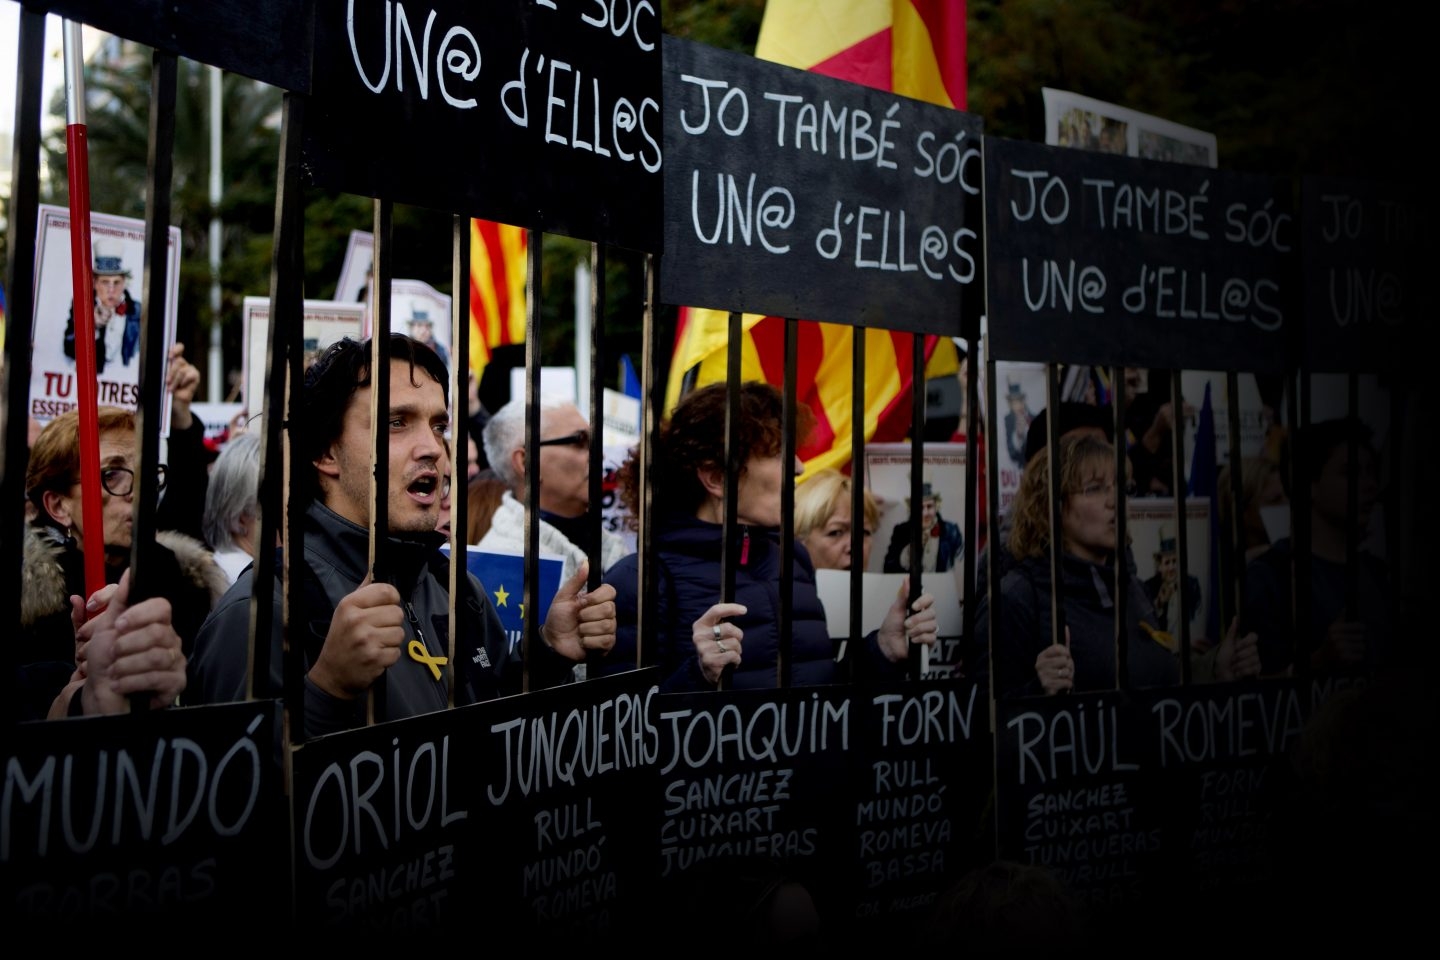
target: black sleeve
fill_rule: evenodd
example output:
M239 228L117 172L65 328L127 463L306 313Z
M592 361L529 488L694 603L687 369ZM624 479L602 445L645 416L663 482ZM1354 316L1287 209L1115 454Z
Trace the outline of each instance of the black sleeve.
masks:
M166 486L156 512L157 529L176 530L204 543L203 519L208 483L207 459L204 444L204 425L197 415L185 430L172 429L169 437L166 470Z

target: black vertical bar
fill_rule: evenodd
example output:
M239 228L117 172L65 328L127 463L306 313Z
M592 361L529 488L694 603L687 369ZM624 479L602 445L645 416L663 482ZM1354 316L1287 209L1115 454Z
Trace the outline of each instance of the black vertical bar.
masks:
M738 477L746 462L746 452L739 449L741 386L740 375L743 317L740 312L730 311L729 316L727 350L727 388L725 428L726 473L724 487L721 558L722 570L721 603L734 603L738 563ZM716 689L727 689L734 672L734 663L729 663L723 670Z
M1050 557L1052 586L1051 606L1052 622L1052 643L1065 645L1065 619L1063 603L1063 586L1062 547L1063 534L1061 500L1063 492L1060 488L1061 480L1059 409L1060 411L1060 390L1058 366L1053 361L1046 364L1047 420L1047 454L1049 469L1048 491L1051 517Z
M5 323L4 403L0 405L0 434L0 490L11 507L0 527L1 583L12 584L7 596L18 597L23 595L23 546L25 534L24 512L18 508L25 498L25 478L29 456L28 442L32 328L38 211L41 98L44 62L45 14L20 6L10 203L4 281L8 302ZM0 693L13 705L18 666L24 656L18 643L6 643L0 657ZM0 729L11 731L12 725L0 721Z
M588 497L590 508L586 521L589 526L598 527L603 496L604 464L604 387L602 347L606 304L605 244L597 242L591 245L591 287L590 392L587 415L591 428L589 455L591 467L588 480ZM603 552L600 548L602 537L596 529L591 541L587 589L594 590L600 586L603 574Z
M451 435L454 439L451 474L451 534L449 539L451 559L448 576L448 648L445 655L450 668L446 673L447 701L450 708L454 706L458 666L456 660L456 635L459 622L457 613L461 588L468 584L467 546L468 494L468 442L469 436L468 391L462 384L468 385L469 355L469 301L470 221L467 216L455 215L452 219L452 298L450 322L451 361L447 388L451 415Z
M864 488L866 479L865 456L866 351L867 337L865 328L857 327L852 332L851 475L851 514L852 518L849 610L850 615L848 636L842 650L842 674L851 680L855 680L861 658L856 654L863 631L863 556Z
M923 562L922 536L924 469L924 441L926 406L925 363L925 335L917 333L911 335L912 349L912 391L910 504L911 508L909 583L906 611L907 618L921 593ZM911 643L907 652L905 676L910 679L918 679L922 672L922 655L918 645Z
M1172 489L1176 512L1177 592L1170 602L1180 604L1180 632L1179 636L1182 684L1188 686L1191 681L1191 665L1190 661L1191 643L1189 620L1185 610L1184 586L1187 582L1188 571L1187 486L1184 458L1184 438L1186 427L1182 389L1182 377L1179 368L1169 372L1171 416Z
M1310 481L1305 467L1312 407L1312 387L1310 373L1301 370L1298 374L1294 405L1293 428L1289 431L1292 517L1291 558L1291 594L1287 601L1291 604L1292 640L1292 659L1297 675L1306 676L1312 669L1310 588L1312 583L1311 538L1312 523Z
M965 397L966 409L966 464L965 468L966 484L964 510L964 556L962 612L963 619L962 634L963 638L962 649L968 648L974 635L976 616L979 598L976 594L976 575L978 556L978 534L981 528L978 506L979 458L977 441L979 428L978 377L974 361L978 354L978 343L973 339L967 341ZM987 527L990 536L996 535L997 529ZM962 670L967 667L962 662Z
M1344 615L1346 621L1357 621L1359 617L1359 594L1360 588L1359 543L1364 532L1359 527L1360 448L1357 431L1349 430L1347 444L1347 500L1345 534L1345 580ZM1359 422L1359 374L1351 371L1347 376L1347 397L1346 418L1353 422Z
M387 557L390 436L387 427L390 399L390 356L393 204L390 200L376 199L374 203L374 253L372 285L372 313L370 422L372 441L371 517L369 543L369 569L374 582L389 582L393 574ZM381 673L372 685L367 702L367 724L388 716L387 682L385 673Z
M984 344L987 421L986 431L987 475L987 499L988 517L986 597L989 614L987 621L988 633L986 639L990 703L995 703L997 689L995 680L996 624L1000 619L1003 597L999 585L999 538L1001 534L999 491L999 418L996 408L997 364L993 357L987 335ZM1055 419L1047 416L1047 421Z
M137 603L162 592L153 579L158 496L159 428L163 418L164 388L168 363L165 334L171 200L177 70L176 56L157 50L152 55L151 99L150 105L144 267L142 282L142 304L138 407L135 419L139 445L139 467L135 481L136 496L132 499L132 541L130 565L130 603ZM148 697L131 696L131 710L147 710Z
M1116 544L1114 565L1116 582L1115 599L1116 616L1115 625L1115 637L1117 657L1117 688L1123 689L1128 679L1128 640L1129 570L1127 485L1129 481L1128 468L1128 454L1125 441L1125 411L1124 366L1110 367L1111 383L1120 386L1115 392L1114 411L1115 416L1114 435L1117 439L1114 445L1116 496Z
M539 464L540 456L539 437L541 363L539 333L541 307L539 290L543 260L543 232L528 230L528 265L526 281L526 406L525 455L526 471L524 574L523 597L526 611L538 611L539 541ZM530 666L540 650L539 617L530 615L523 618L523 692L531 691Z
M1241 441L1239 378L1235 371L1228 371L1226 375L1228 454L1230 486L1229 495L1232 506L1229 530L1222 533L1222 537L1228 537L1233 545L1229 588L1233 590L1234 602L1231 617L1241 616L1245 606L1244 593L1246 550L1244 526L1244 463ZM1225 636L1229 629L1228 621L1210 625L1212 635ZM1227 491L1220 491L1222 497Z
M604 462L604 419L603 334L606 299L605 278L606 249L603 243L591 243L590 284L590 357L589 374L590 394L587 400L586 418L590 426L588 497L589 508L584 521L589 536L587 590L596 590L600 585L604 574L601 523L601 506L603 499ZM589 664L599 664L602 652L593 650L586 653L587 677Z
M654 301L657 284L655 254L646 253L644 259L644 304L642 322L642 415L640 453L638 476L639 494L639 511L637 535L638 554L637 575L642 602L637 612L637 636L636 667L644 667L655 661L654 620L648 613L658 607L658 580L651 573L651 558L655 557L652 484L654 447L660 421L656 409L655 391L658 380Z
M784 688L790 686L792 657L794 564L795 545L794 526L795 479L791 474L796 457L797 387L798 321L787 317L785 323L783 404L781 514L779 609L780 631L777 649L777 686Z
M303 504L289 494L291 469L287 459L287 446L293 453L294 426L300 419L303 361L303 236L303 200L299 183L300 158L305 98L287 93L283 99L280 149L277 170L275 225L270 282L270 327L266 350L265 397L247 398L252 416L263 411L259 490L260 519L250 602L250 656L249 697L276 696L270 685L272 638L278 628L282 637L285 712L292 742L305 740L304 709L305 652L301 643L289 644L289 622L305 622L308 611L293 608L288 587L303 583ZM274 624L273 596L278 572L281 578L281 624ZM276 544L284 526L284 569L277 572ZM298 469L314 469L303 462Z

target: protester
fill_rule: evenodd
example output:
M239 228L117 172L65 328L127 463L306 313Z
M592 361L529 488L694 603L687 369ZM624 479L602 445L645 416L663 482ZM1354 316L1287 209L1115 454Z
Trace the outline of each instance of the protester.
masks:
M449 635L448 561L439 548L444 539L437 529L444 481L449 474L447 372L435 352L402 335L391 334L390 351L388 530L379 552L384 558L379 577L369 566L370 481L374 451L370 417L370 344L344 339L327 348L306 374L294 448L296 460L311 466L297 473L292 494L304 504L305 579L297 588L303 607L292 618L292 639L302 643L305 668L304 726L307 734L318 735L364 724L366 696L382 675L386 680L383 710L377 703L376 721L389 721L447 708L452 677L457 705L519 691L520 662L510 657L508 640L484 588L471 576L463 580L468 592L457 605L457 665L449 665L446 639ZM249 602L254 569L242 574L200 633L189 677L194 702L226 702L245 698L249 679ZM528 668L539 680L562 673L588 649L607 649L613 643L614 615L606 590L582 595L583 576L564 584L539 632L544 644ZM271 594L274 607L270 676L257 680L263 696L278 696L283 688L279 578Z
M26 472L26 494L36 513L26 530L20 608L21 644L31 679L43 687L62 672L61 684L72 694L84 677L71 673L77 669L76 631L86 618L76 614L77 606L96 616L112 602L122 609L130 592L113 602L114 591L87 592L85 578L86 519L82 505L78 411L70 411L52 420L37 437ZM118 643L125 651L136 645L171 648L172 640L177 653L188 652L191 641L226 587L223 573L202 543L172 531L159 531L152 557L153 567L144 571L147 583L163 594L128 621L131 628L141 615L157 628L143 640L107 633L107 643ZM104 549L106 584L119 584L131 556L133 504L138 466L134 413L117 407L99 407L97 412L102 516L94 538ZM28 702L33 706L47 700L45 689L32 689ZM49 699L61 693L59 686L48 688ZM35 664L52 664L48 670Z
M794 600L788 624L781 621L776 584L780 581L780 490L804 465L782 462L782 399L778 390L767 384L747 381L740 390L738 444L746 454L738 481L736 510L739 537L734 602L719 603L726 466L726 384L714 384L695 391L682 400L658 434L653 455L654 475L665 479L652 487L660 604L645 614L658 622L658 661L665 690L701 690L714 687L731 666L735 688L775 687L782 632L788 631L790 680L793 685L831 684L841 679L808 551L796 542L793 563ZM923 593L907 611L908 581L901 588L880 629L866 636L863 647L868 675L901 675L912 644L934 644L937 629L932 596ZM613 567L604 581L617 589L617 643L600 669L604 672L633 668L637 649L638 557L632 554ZM630 516L639 517L638 450L622 465L619 482ZM814 422L804 406L798 412L802 438Z
M572 403L549 398L539 403L539 544L541 552L563 557L562 582L568 581L599 545L599 561L605 571L626 554L624 542L612 532L602 529L589 501L591 425ZM508 487L491 519L490 527L478 544L483 550L500 553L523 554L526 539L525 506L528 484L525 443L525 399L516 397L494 412L485 427L484 438L487 459L492 470Z
M828 468L819 471L797 486L795 497L795 536L805 546L816 569L850 569L852 555L851 480L836 470ZM878 507L870 490L863 490L862 569L867 569L874 535L879 519Z
M996 697L1006 697L1113 689L1117 683L1114 605L1116 545L1115 452L1108 442L1088 436L1069 436L1061 441L1058 492L1061 503L1061 593L1066 629L1063 642L1054 642L1051 618L1051 542L1048 451L1037 453L1026 467L1015 502L1009 546L1016 563L1000 583L1001 611L991 639ZM1128 680L1132 687L1159 686L1179 682L1178 660L1155 636L1160 631L1142 585L1128 568L1123 574L1129 578L1126 627ZM990 636L989 598L982 594L976 620L977 637Z

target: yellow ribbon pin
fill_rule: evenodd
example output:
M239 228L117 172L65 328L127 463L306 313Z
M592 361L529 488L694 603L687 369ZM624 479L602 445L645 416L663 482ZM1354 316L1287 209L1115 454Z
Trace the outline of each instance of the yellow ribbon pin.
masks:
M407 649L409 656L416 661L428 666L437 681L441 678L441 666L448 664L448 658L443 656L431 656L423 643L419 639L410 640Z

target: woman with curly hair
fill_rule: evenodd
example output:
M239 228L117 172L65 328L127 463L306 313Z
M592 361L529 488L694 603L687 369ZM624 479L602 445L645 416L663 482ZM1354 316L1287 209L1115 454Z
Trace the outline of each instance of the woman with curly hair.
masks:
M703 690L716 686L725 668L734 666L733 688L776 687L781 631L788 626L790 681L795 686L834 683L841 680L808 552L798 541L794 551L791 623L780 624L781 489L804 469L800 461L782 462L782 394L768 383L748 382L741 387L738 409L738 445L747 454L737 480L737 514L740 538L734 602L720 604L726 456L726 384L718 383L694 391L679 403L655 440L651 486L659 587L657 609L646 611L648 623L657 623L657 657L664 690ZM867 636L864 646L868 675L902 675L911 642L933 644L937 630L932 597L922 593L912 611L906 610L906 584L879 630ZM635 666L638 634L639 591L636 554L612 566L604 581L616 587L617 642L596 673L611 673ZM618 476L621 496L633 519L640 514L637 452L633 452ZM813 414L802 405L797 423L802 439L813 426Z
M1013 523L1007 544L1016 562L1000 582L1000 615L990 639L997 698L1114 689L1117 675L1114 604L1116 544L1115 451L1108 441L1087 435L1069 435L1060 440L1061 570L1060 590L1066 627L1064 643L1054 643L1051 610L1049 463L1047 450L1038 451L1026 466L1013 507ZM1130 687L1162 686L1179 682L1178 658L1166 646L1142 584L1127 570L1127 674ZM987 598L982 596L976 623L977 636L984 638L991 625Z

